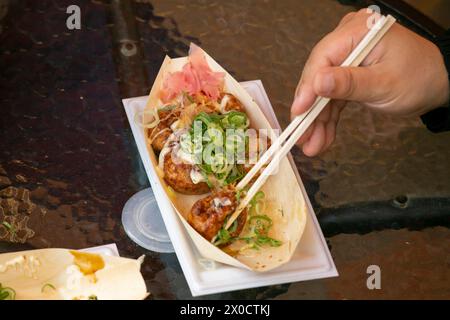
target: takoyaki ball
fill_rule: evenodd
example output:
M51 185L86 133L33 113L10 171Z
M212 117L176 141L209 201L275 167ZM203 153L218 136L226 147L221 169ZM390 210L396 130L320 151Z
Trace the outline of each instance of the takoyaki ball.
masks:
M174 156L172 156L172 152L169 152L164 159L164 165L163 169L164 173L164 179L169 186L176 191L183 194L194 195L199 195L204 194L209 192L209 186L204 182L194 183L191 178L191 172L194 168L194 166L190 164L185 163L178 159L174 162Z
M153 148L156 153L160 152L163 148L167 140L173 132L170 127L179 117L179 112L174 111L170 110L158 110L158 114L160 121L158 125L154 129L149 129L148 134L149 139L151 139Z
M189 224L207 240L210 241L215 237L224 224L226 218L234 213L238 205L234 191L230 189L216 192L204 198L197 201L193 206L187 217ZM246 222L247 216L247 210L245 209L239 216L237 220L237 227L233 232L229 232L231 237L237 237L242 231Z
M219 104L221 105L222 111L222 112L237 111L241 112L245 112L245 110L241 102L233 95L229 93L222 93L219 98Z

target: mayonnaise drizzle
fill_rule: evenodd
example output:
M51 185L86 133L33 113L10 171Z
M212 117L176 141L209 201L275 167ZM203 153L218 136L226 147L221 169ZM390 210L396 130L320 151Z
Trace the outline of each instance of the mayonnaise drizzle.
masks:
M225 94L221 101L220 106L220 111L223 115L224 114L226 113L226 109L225 109L228 102L230 98L228 94Z
M215 208L220 208L226 206L230 206L232 203L230 199L226 197L222 197L222 198L217 197L213 199L213 204Z
M178 128L178 127L180 120L178 120L174 121L171 125L170 128L174 133Z
M26 276L34 278L37 271L41 264L39 259L32 255L28 256L22 255L8 261L5 263L0 265L0 273L4 273L9 269L14 269L25 274Z
M205 179L203 175L202 175L200 171L197 167L193 167L190 172L190 176L191 180L194 184L197 184L205 181Z
M158 162L158 166L163 172L164 168L164 161L167 154L175 150L175 155L186 163L195 164L194 156L190 154L185 152L180 148L180 144L179 140L181 135L187 131L184 129L179 129L170 135L165 144L159 155Z

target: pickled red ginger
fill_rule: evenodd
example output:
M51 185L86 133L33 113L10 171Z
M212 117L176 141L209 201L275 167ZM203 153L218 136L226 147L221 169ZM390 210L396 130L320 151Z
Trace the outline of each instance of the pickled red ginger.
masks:
M184 91L192 95L200 93L204 94L214 100L218 99L223 88L225 74L222 72L216 72L212 71L207 62L204 54L202 50L195 46L192 46L189 55L189 62L185 64L181 71L170 73L165 77L160 94L161 100L165 103L170 101L175 98Z

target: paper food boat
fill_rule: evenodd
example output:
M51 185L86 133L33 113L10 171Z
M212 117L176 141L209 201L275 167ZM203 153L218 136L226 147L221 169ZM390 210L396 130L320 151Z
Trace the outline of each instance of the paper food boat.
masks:
M233 257L229 255L208 241L189 225L185 218L194 203L205 195L197 196L185 195L172 191L158 172L158 160L150 144L146 143L152 166L151 170L158 175L159 181L165 191L165 195L170 201L198 250L203 257L232 266L262 272L276 268L288 262L291 258L302 236L306 223L307 215L306 203L300 186L296 177L295 170L287 157L281 160L277 173L269 178L261 190L266 194L267 201L271 203L271 209L265 212L273 221L272 237L284 243L279 247L265 247L258 250L248 250ZM232 94L238 98L244 107L253 129L267 129L270 136L274 136L273 130L261 109L242 86L224 69L208 55L204 53L208 64L213 71L225 73L224 91ZM151 90L145 110L160 107L159 94L163 83L164 77L173 72L180 71L188 61L188 57L172 59L166 56Z
M42 249L0 254L0 288L6 289L12 295L11 299L24 300L36 299L43 300L77 299L124 300L145 299L148 295L145 282L140 272L141 259L131 259L118 257L116 245L112 245L78 251L63 249Z

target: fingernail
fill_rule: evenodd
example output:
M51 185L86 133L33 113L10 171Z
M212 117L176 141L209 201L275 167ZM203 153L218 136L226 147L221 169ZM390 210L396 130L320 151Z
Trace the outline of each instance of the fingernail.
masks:
M320 76L318 86L318 90L321 95L327 95L331 93L334 90L335 86L335 79L333 74L331 73L325 73Z
M302 90L301 87L299 91L298 91L296 96L292 105L291 114L294 116L299 114L302 109L303 97Z
M300 111L298 110L301 110L300 106L298 102L298 98L299 97L295 98L295 99L291 108L291 110L290 117L292 121L296 116L300 114Z

